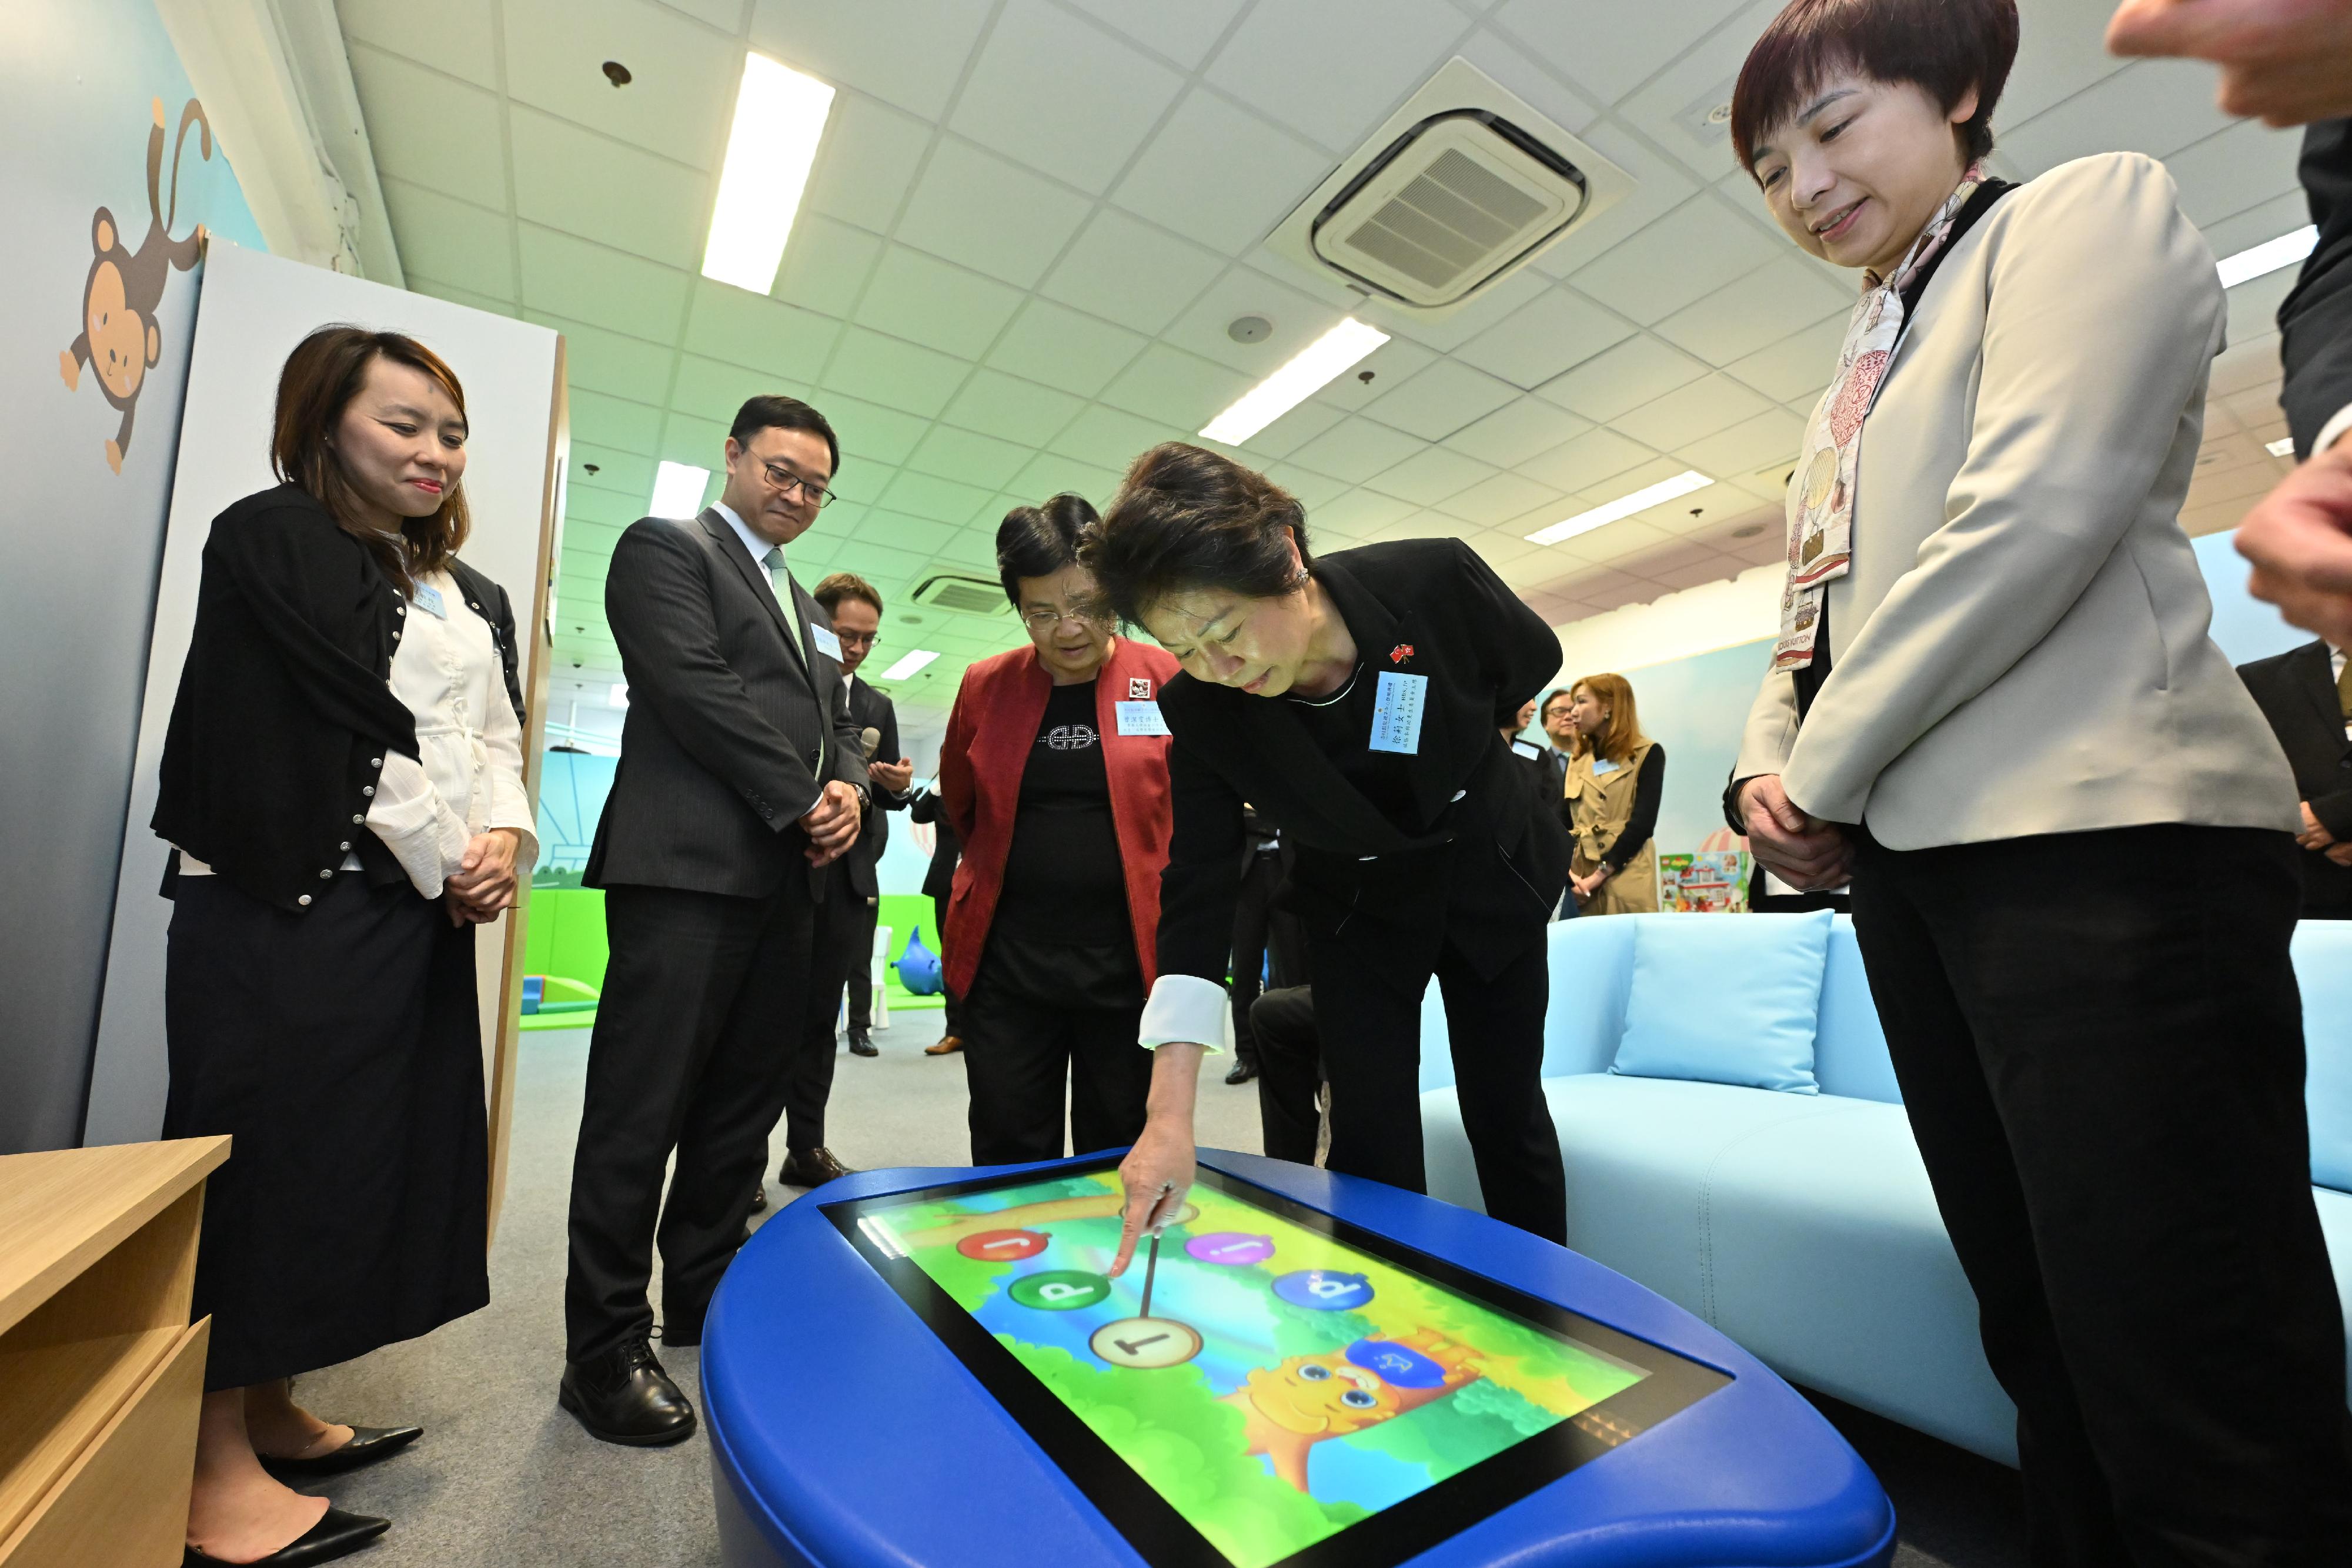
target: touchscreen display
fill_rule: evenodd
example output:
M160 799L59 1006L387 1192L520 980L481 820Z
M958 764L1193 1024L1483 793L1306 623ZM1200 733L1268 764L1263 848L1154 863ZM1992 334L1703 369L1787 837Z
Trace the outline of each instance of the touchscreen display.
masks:
M1177 1218L1119 1280L1105 1277L1119 1239L1121 1197L1115 1169L993 1182L826 1206L837 1222L1150 1561L1242 1567L1396 1562L1727 1381L1697 1364L1370 1236L1250 1184L1205 1168ZM1449 1481L1495 1470L1442 1519L1425 1504ZM1403 1533L1356 1526L1415 1511L1418 1526ZM1164 1532L1163 1507L1187 1528Z

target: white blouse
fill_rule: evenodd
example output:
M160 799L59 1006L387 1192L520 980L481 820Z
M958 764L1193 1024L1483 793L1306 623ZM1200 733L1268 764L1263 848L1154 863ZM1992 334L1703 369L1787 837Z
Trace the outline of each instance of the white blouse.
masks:
M420 759L387 752L364 825L390 848L418 892L428 899L440 897L445 881L459 870L470 840L488 830L514 829L521 835L516 859L519 881L527 880L538 852L534 815L522 782L521 728L505 685L502 664L488 622L467 605L462 589L446 570L419 575L416 592L401 622L388 684L415 717ZM211 868L182 852L182 874L202 874ZM358 869L358 858L349 855L341 869ZM430 609L437 593L441 613Z

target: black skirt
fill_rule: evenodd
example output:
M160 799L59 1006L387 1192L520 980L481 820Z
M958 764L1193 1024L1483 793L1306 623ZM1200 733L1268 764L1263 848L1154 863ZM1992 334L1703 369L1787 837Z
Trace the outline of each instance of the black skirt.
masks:
M207 1182L194 1290L194 1315L212 1317L206 1390L244 1386L339 1363L426 1332L487 1304L488 1149L473 934L404 883L372 889L357 873L324 880L307 912L277 909L215 875L179 878L169 938L165 1006L170 1078L164 1136L232 1135L231 1156Z

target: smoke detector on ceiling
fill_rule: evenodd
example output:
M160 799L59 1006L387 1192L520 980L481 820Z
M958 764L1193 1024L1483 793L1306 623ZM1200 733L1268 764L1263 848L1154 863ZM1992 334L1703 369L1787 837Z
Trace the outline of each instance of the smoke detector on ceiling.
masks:
M996 614L1009 608L1001 582L990 579L950 573L937 573L922 580L908 596L917 604L961 613L976 614Z
M1268 238L1269 248L1313 272L1423 319L1441 317L1465 305L1631 192L1632 177L1465 60L1454 57L1294 210Z

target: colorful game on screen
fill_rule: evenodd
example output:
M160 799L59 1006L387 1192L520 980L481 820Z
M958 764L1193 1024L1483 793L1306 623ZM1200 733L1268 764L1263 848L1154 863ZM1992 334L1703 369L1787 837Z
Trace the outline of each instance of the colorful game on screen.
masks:
M1120 1193L1115 1172L1051 1179L872 1214L866 1219L962 1307L1238 1568L1264 1568L1554 1426L1643 1379L1643 1369L1550 1333L1222 1192L1198 1186L1164 1234L1150 1270L1143 1252L1118 1281L1105 1278L1120 1234Z

